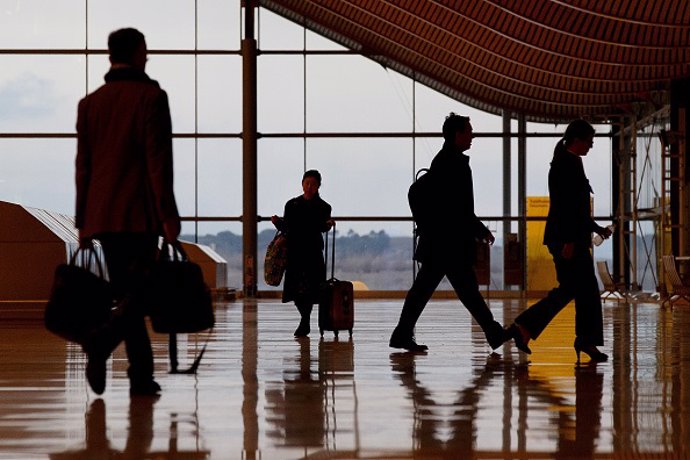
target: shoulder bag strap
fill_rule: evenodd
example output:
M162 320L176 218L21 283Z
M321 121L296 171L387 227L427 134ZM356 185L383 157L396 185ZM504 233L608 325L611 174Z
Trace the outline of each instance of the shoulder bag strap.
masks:
M81 266L88 270L92 271L101 278L104 279L104 270L102 261L95 247L93 245L86 248L78 247L70 258L69 263L71 265L77 265L77 258L79 255L79 259Z

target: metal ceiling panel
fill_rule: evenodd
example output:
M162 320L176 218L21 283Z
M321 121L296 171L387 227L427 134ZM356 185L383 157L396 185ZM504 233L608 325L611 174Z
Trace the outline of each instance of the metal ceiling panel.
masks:
M561 121L579 117L600 121L653 110L667 101L671 80L690 76L690 0L615 0L530 0L259 0L260 5L277 13L468 105L496 114L505 110L523 114L533 121Z

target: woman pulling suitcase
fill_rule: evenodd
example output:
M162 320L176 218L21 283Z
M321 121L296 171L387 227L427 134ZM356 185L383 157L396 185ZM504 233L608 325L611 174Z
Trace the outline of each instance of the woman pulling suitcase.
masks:
M313 305L318 302L320 285L326 281L325 263L323 256L324 243L322 233L331 229L335 223L331 216L331 206L320 197L321 175L317 170L309 170L304 173L302 180L303 194L287 201L282 218L276 215L272 216L271 220L275 227L287 236L287 264L284 281L282 301L285 303L293 301L301 316L300 323L294 333L296 337L307 336L310 332L310 318Z

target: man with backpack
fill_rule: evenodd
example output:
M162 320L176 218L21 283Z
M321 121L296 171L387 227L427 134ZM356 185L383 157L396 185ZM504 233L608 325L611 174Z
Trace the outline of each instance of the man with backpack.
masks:
M416 343L413 333L415 325L423 310L444 276L448 278L458 297L483 330L491 348L496 349L510 338L503 327L497 322L480 293L474 268L477 240L493 244L495 239L486 226L479 220L474 211L473 184L469 157L463 153L470 148L473 136L469 118L451 113L446 118L443 127L444 146L432 161L430 169L411 186L408 196L419 238L414 257L422 265L416 278L407 294L398 323L390 338L389 347L417 351L427 351L426 345Z

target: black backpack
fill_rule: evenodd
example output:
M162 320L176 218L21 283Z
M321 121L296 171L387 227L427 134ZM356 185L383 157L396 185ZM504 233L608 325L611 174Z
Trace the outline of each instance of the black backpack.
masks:
M417 172L415 181L410 186L408 192L408 201L416 227L424 227L429 223L430 213L434 201L434 184L433 175L429 169L423 168Z

